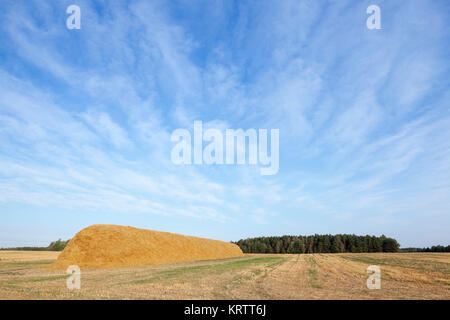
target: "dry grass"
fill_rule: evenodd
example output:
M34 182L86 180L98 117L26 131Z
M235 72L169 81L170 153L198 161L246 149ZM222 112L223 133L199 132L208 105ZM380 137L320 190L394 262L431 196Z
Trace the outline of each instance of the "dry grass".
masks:
M302 255L246 255L242 257L216 260L176 263L154 266L93 270L82 270L81 283L81 290L69 291L66 287L66 274L62 271L51 270L45 267L50 265L56 257L54 252L16 252L0 251L0 299L450 299L450 253L378 254L324 254ZM380 265L382 281L380 290L368 290L365 285L368 275L365 271L368 266L373 264Z
M30 262L31 261L54 260L55 260L61 252L51 251L26 251L28 252L23 251L1 250L0 253L0 262L17 262L26 261Z

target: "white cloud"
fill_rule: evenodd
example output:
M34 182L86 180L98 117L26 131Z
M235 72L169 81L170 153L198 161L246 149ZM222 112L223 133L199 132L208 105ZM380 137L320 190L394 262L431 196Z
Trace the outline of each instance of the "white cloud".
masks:
M129 5L110 3L100 15L90 1L81 1L83 20L81 32L71 33L54 20L55 3L36 1L28 3L15 2L2 13L0 50L13 62L0 62L0 203L17 203L85 210L103 210L175 215L228 223L237 217L245 223L252 221L278 228L278 222L303 217L313 220L315 216L345 220L358 219L383 226L388 222L401 222L406 211L426 221L426 215L442 216L449 204L450 123L445 74L447 69L445 16L438 4L421 1L407 6L400 3L385 3L384 9L393 14L383 14L383 30L378 33L368 31L364 23L364 4L341 1L324 6L320 2L294 1L208 5L216 8L210 17L194 6L183 4L187 16L203 19L177 20L170 3L137 1ZM170 132L178 126L191 128L194 120L202 120L205 128L280 128L280 172L276 177L262 178L254 167L176 167L170 161Z

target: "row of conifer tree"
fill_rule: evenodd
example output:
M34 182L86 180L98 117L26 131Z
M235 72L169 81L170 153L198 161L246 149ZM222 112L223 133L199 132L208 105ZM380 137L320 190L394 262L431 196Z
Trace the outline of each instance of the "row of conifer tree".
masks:
M316 235L307 236L288 236L290 235L280 236L250 238L240 240L234 243L238 245L244 253L336 253L341 253L350 252L354 253L363 252L399 252L399 244L395 239L387 237L383 235L379 237L366 235L367 236L359 236L351 234L321 235Z
M437 246L433 246L424 248L410 248L412 247L404 248L400 249L400 251L405 252L450 252L450 245L446 246L438 245Z

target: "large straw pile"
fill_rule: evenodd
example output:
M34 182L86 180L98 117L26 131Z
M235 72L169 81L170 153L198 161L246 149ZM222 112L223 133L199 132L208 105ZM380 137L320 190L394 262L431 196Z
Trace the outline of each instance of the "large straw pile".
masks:
M64 269L71 265L77 265L83 269L90 269L124 267L147 265L154 265L167 263L226 258L242 256L242 251L237 245L222 241L186 236L165 232L154 231L125 226L107 225L92 225L80 231L73 237L52 266L55 269Z

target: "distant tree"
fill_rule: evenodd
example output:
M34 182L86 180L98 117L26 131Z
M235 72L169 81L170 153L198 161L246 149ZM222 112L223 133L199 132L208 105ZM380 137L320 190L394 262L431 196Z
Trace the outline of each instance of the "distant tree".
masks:
M383 252L398 252L400 247L398 242L394 239L390 238L384 238L382 244Z
M337 236L333 237L334 243L337 249L337 253L338 252L340 253L345 251L345 246L342 240L342 239L341 235L335 235Z
M49 246L47 248L48 251L62 251L66 246L69 241L70 240L65 241L58 239L57 241L51 242Z

